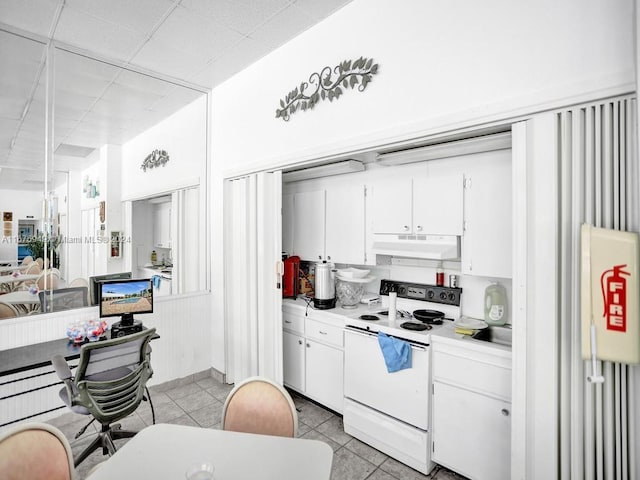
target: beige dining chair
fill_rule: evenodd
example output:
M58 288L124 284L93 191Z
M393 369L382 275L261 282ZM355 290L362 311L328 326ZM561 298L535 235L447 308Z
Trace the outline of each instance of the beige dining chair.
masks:
M87 280L85 278L79 277L77 278L76 278L70 282L69 287L84 287L89 288L89 284Z
M4 480L72 480L76 478L71 448L68 441L59 429L45 423L26 423L10 430L0 435L0 477Z
M39 290L50 290L57 289L60 283L60 279L58 275L53 272L49 271L47 272L42 272L36 281L36 285Z
M264 377L250 377L234 387L226 399L222 414L222 429L233 431L290 437L297 436L298 421L297 412L293 400L287 391L280 385Z
M44 261L41 257L37 257L39 258L36 258L35 262L37 262L41 269L44 268Z
M4 319L17 317L21 315L19 313L18 311L13 305L3 302L0 301L0 319Z
M41 268L38 262L32 261L34 262L29 263L27 267L24 272L26 274L37 274L41 273Z
M24 257L21 263L21 265L25 265L25 266L33 262L33 257L29 255L29 256Z

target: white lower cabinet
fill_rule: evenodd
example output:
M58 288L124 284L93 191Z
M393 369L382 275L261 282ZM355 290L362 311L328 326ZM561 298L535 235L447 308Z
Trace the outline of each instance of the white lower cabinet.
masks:
M284 372L283 370L284 383L292 388L301 392L305 390L305 347L304 338L300 335L284 331L283 334L283 352Z
M511 425L511 352L470 340L443 340L433 337L432 434L432 460L473 480L509 480L511 465L510 435Z
M284 384L335 411L342 414L344 401L343 394L343 378L344 358L342 325L330 320L322 321L324 315L314 310L308 310L309 315L317 318L304 317L304 309L289 309L285 306L283 310L283 368Z

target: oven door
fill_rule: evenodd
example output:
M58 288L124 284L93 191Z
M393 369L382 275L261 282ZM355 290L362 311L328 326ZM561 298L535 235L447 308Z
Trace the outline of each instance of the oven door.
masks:
M428 430L429 410L429 358L428 346L409 342L412 350L412 367L392 373L387 372L386 365L375 333L370 333L346 327L344 353L345 362L344 385L344 393L346 397L421 429Z

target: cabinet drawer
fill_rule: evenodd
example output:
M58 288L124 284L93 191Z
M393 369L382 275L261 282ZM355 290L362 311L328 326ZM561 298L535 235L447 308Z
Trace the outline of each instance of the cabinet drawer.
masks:
M489 359L484 360L466 358L453 352L433 351L433 381L441 381L448 384L465 388L475 391L485 393L494 397L510 401L511 397L511 368L506 366L499 361L494 362Z
M304 335L305 329L304 316L300 315L283 312L283 329L291 332L301 334L299 335Z
M312 320L307 318L305 324L306 337L310 338L332 345L342 348L343 346L343 330L341 327L335 326Z

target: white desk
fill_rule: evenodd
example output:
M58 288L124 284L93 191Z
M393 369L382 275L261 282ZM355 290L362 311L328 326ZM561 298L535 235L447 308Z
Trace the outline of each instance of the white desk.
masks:
M0 295L0 301L11 304L21 311L25 313L36 310L39 310L40 302L39 294L32 294L25 290L20 290Z
M104 463L88 478L92 480L111 480L121 478L159 480L184 480L186 470L191 466L205 462L211 463L215 466L214 479L219 480L287 480L291 479L330 480L333 452L327 444L316 440L301 439L242 433L178 425L156 424L142 430Z

